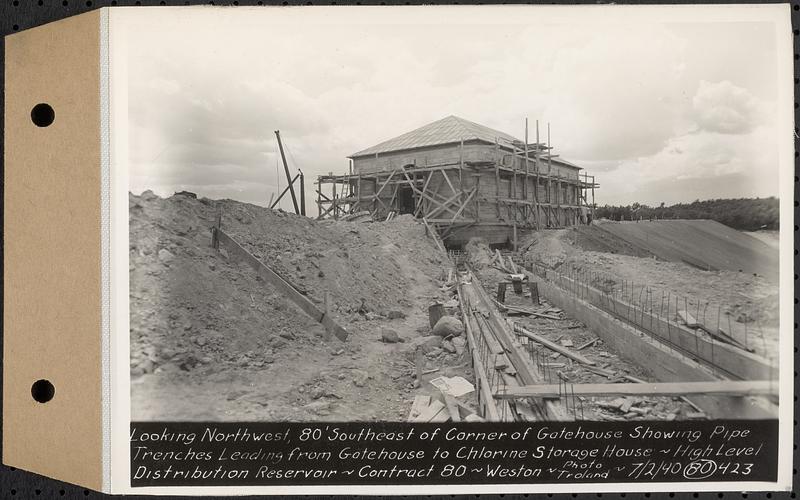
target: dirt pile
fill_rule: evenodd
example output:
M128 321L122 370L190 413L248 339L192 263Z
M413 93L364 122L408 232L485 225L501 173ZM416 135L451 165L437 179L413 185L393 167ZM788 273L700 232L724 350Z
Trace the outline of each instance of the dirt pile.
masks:
M429 302L448 298L439 288L446 257L425 234L424 226L407 216L380 223L320 221L228 200L199 199L183 194L164 199L147 192L129 197L130 231L130 296L132 403L134 418L195 419L206 418L276 420L401 418L410 403L402 395L409 391L414 372L400 354L408 343L381 341L382 328L392 328L405 342L429 334L426 311ZM320 305L328 291L334 318L352 334L348 343L322 341L323 328L262 280L246 264L234 262L211 247L211 231L218 213L222 213L222 228L248 250ZM432 363L441 366L447 363L442 352Z
M540 231L526 236L523 258L527 261L539 263L554 269L574 268L595 273L595 286L607 291L624 285L626 289L646 287L659 296L662 291L673 299L676 295L687 299L690 310L700 304L700 308L715 311L720 306L722 315L721 324L726 324L729 316L732 322L748 322L748 327L764 336L763 346L760 337L756 348L763 354L773 354L777 352L779 308L779 288L764 276L726 270L702 270L683 262L668 262L652 256L637 256L635 251L626 253L626 242L618 238L616 243L604 237L603 244L588 244L585 236L596 232L587 227L574 229ZM740 324L733 327L744 328Z
M487 242L482 238L476 237L470 239L464 248L467 255L467 263L474 269L479 270L489 266L492 258L492 252Z

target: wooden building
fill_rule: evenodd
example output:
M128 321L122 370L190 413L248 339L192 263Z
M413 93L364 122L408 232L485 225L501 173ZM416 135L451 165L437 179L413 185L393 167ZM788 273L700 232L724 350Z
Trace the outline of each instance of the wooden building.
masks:
M551 153L550 141L540 142L537 122L534 143L527 140L519 140L510 135L455 116L449 116L351 155L351 171L346 175L323 175L318 178L317 200L320 218L339 218L366 211L380 220L398 214L412 214L437 230L448 246L459 247L475 235L483 237L491 244L515 243L518 231L524 229L558 228L586 222L594 205L595 178L581 173L581 168Z

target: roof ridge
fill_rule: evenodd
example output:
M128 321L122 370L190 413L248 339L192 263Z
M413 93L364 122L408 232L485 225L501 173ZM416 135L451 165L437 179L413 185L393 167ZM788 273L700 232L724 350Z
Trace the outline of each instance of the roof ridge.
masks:
M371 147L349 155L350 158L436 145L455 143L464 140L481 140L487 142L494 142L499 138L514 141L519 141L515 137L505 133L452 114L377 144Z

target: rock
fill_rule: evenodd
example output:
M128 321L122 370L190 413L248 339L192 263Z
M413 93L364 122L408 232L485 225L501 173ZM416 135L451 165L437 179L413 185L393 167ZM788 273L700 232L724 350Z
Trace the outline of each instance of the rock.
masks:
M358 387L363 387L366 383L369 378L369 374L365 370L353 369L352 371L353 379L353 383Z
M327 415L329 412L330 402L322 400L318 400L308 404L303 407L306 409L319 415Z
M464 329L463 322L452 316L444 316L438 320L432 331L433 334L444 338L445 337L453 336L457 337L463 334Z
M164 248L162 248L158 253L158 260L164 263L168 263L174 259L176 257L170 251Z
M456 353L457 351L453 343L448 340L444 340L442 343L442 349L450 353Z
M309 328L309 333L316 337L323 337L326 335L326 331L324 326L318 323L313 326Z
M442 338L434 335L430 335L428 336L418 337L408 343L408 351L413 354L419 348L424 354L442 345Z
M195 339L195 343L199 346L202 347L206 345L207 344L207 340L203 337L198 337Z
M375 320L380 319L380 315L377 314L373 312L367 312L365 315L366 320Z
M312 399L318 399L324 396L325 394L325 390L319 387L314 387L311 392L310 395Z
M287 344L285 340L279 337L271 337L268 341L271 347L274 348L279 348L283 347Z
M455 337L450 340L456 351L457 354L460 355L464 352L466 344L466 341L461 337Z
M406 314L401 311L395 310L391 310L393 311L389 311L387 315L388 319L402 319L406 317Z
M383 328L381 331L381 340L386 343L396 343L401 341L401 340L397 332L391 329Z
M195 367L198 363L198 361L195 357L191 355L187 355L179 364L179 368L184 371L189 371Z
M429 358L434 358L440 355L443 351L443 349L439 347L437 347L432 349L428 352L424 354Z
M295 337L293 333L287 330L283 330L279 333L279 337L289 340L291 340L295 339Z

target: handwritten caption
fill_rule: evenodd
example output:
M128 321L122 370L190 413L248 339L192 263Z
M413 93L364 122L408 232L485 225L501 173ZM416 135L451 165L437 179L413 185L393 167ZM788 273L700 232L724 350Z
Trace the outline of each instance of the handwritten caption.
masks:
M132 423L130 437L132 486L205 485L380 484L512 483L682 481L775 481L777 473L777 421L656 422L482 423L412 425L403 423Z

